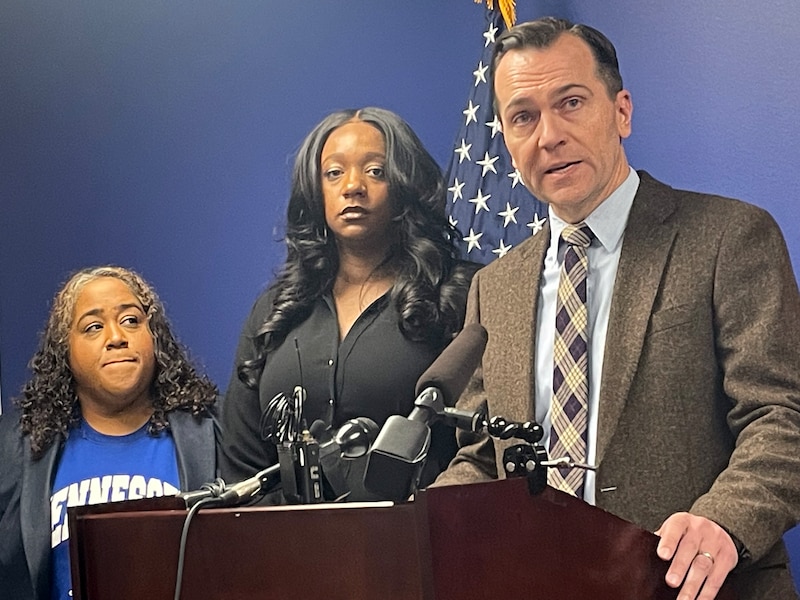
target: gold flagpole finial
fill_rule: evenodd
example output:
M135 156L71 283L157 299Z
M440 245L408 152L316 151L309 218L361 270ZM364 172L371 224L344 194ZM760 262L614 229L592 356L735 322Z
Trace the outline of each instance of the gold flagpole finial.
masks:
M507 28L511 28L516 22L515 0L497 0L498 7L503 17ZM484 0L490 10L495 10L495 0ZM483 0L474 0L474 2L479 4L483 2Z

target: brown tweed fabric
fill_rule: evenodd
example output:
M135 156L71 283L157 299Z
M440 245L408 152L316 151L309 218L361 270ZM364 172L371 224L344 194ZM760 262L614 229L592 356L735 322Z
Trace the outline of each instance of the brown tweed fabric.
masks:
M739 201L669 188L640 170L641 182L626 226L609 318L599 400L596 461L596 505L654 532L670 514L684 510L714 520L740 538L753 556L735 569L739 600L796 599L781 535L800 520L800 296L785 242L775 221L762 209ZM533 420L538 292L550 228L545 229L478 272L472 282L466 322L480 322L490 337L482 362L457 406L471 410L486 401L489 413L517 421ZM484 435L459 432L460 452L436 484L461 483L503 476L502 453L514 441L496 441Z

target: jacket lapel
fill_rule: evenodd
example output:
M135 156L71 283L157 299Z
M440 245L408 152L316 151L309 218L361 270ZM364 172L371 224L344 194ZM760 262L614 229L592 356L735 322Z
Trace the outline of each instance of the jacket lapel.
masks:
M626 228L615 283L606 339L600 395L596 461L599 465L612 438L627 398L640 357L653 305L677 231L676 226L667 220L676 208L670 188L661 184L642 171L640 185L633 203Z
M499 407L503 416L511 420L529 420L534 418L536 335L536 324L540 281L545 253L549 244L550 232L548 224L542 230L519 246L513 256L499 259L491 267L496 268L495 275L488 277L484 291L489 299L484 298L481 303L485 314L479 315L489 331L486 359L492 362L491 370L494 374L495 397L504 398Z
M535 396L536 346L536 325L538 314L539 291L544 264L544 260L550 241L549 218L543 229L535 235L525 258L526 268L520 274L525 291L525 297L532 299L532 305L527 305L523 302L518 303L519 308L522 312L519 317L519 329L522 333L521 339L532 350L529 359L529 376L516 378L521 389L515 389L510 397L517 398L524 402L528 420L535 420L535 410L536 400ZM524 354L521 347L520 351Z
M499 259L489 266L484 285L481 270L477 276L480 296L474 304L482 309L478 319L487 327L489 337L483 362L486 372L492 372L492 382L484 381L494 401L490 416L501 416L511 421L527 421L535 419L535 387L536 325L540 282L544 259L550 240L549 222L543 229L521 244L507 257ZM495 439L493 443L498 463L498 473L504 473L501 458L506 448L520 441L515 439Z
M175 442L180 480L180 486L183 491L189 491L198 489L205 483L211 482L216 475L215 470L214 420L210 418L201 418L184 411L172 411L168 416L171 431Z
M40 459L35 461L31 457L29 445L25 443L21 494L20 499L20 515L22 540L36 598L49 598L50 580L50 509L51 484L57 459L61 449L61 441L59 437Z
M39 460L32 459L29 445L25 439L23 454L23 467L20 497L20 521L22 541L34 591L34 598L48 598L50 586L50 499L52 482L62 443L59 437ZM215 418L198 418L186 412L174 411L168 416L175 441L182 489L198 489L202 484L212 481L215 476Z

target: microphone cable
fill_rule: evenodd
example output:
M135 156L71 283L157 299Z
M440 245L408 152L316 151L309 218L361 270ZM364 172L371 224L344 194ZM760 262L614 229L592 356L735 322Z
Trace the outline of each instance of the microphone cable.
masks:
M260 422L260 431L262 439L277 445L300 439L304 428L303 411L306 395L303 385L303 377L298 340L294 337L294 343L297 357L300 380L300 385L295 387L291 398L282 392L277 393L268 403L261 415ZM180 541L174 600L180 600L185 559L186 546L189 528L194 517L202 507L220 505L220 496L225 488L224 482L218 479L212 484L205 484L202 489L208 489L213 495L197 501L189 510L185 518Z
M260 431L262 439L278 445L286 441L292 441L299 436L301 412L300 395L297 390L291 399L282 392L277 393L267 404L261 416L260 423Z
M303 429L305 429L303 410L306 398L306 394L303 382L302 364L297 337L294 342L297 357L300 380L300 384L294 388L292 396L288 397L282 392L277 393L267 404L261 415L260 422L260 431L262 439L271 442L277 446L285 442L293 442L301 437Z
M188 537L189 527L194 517L201 508L208 505L214 506L220 500L216 497L209 497L200 500L190 508L185 518L180 540L179 551L174 598L174 600L180 600L185 559L186 547Z

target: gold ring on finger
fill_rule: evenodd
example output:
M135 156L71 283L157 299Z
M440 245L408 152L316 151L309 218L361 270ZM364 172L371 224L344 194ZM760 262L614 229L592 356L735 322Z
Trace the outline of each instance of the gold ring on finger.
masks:
M708 558L711 562L713 566L715 561L713 556L708 552L704 551L700 551L702 552L698 552L697 556L704 556Z

